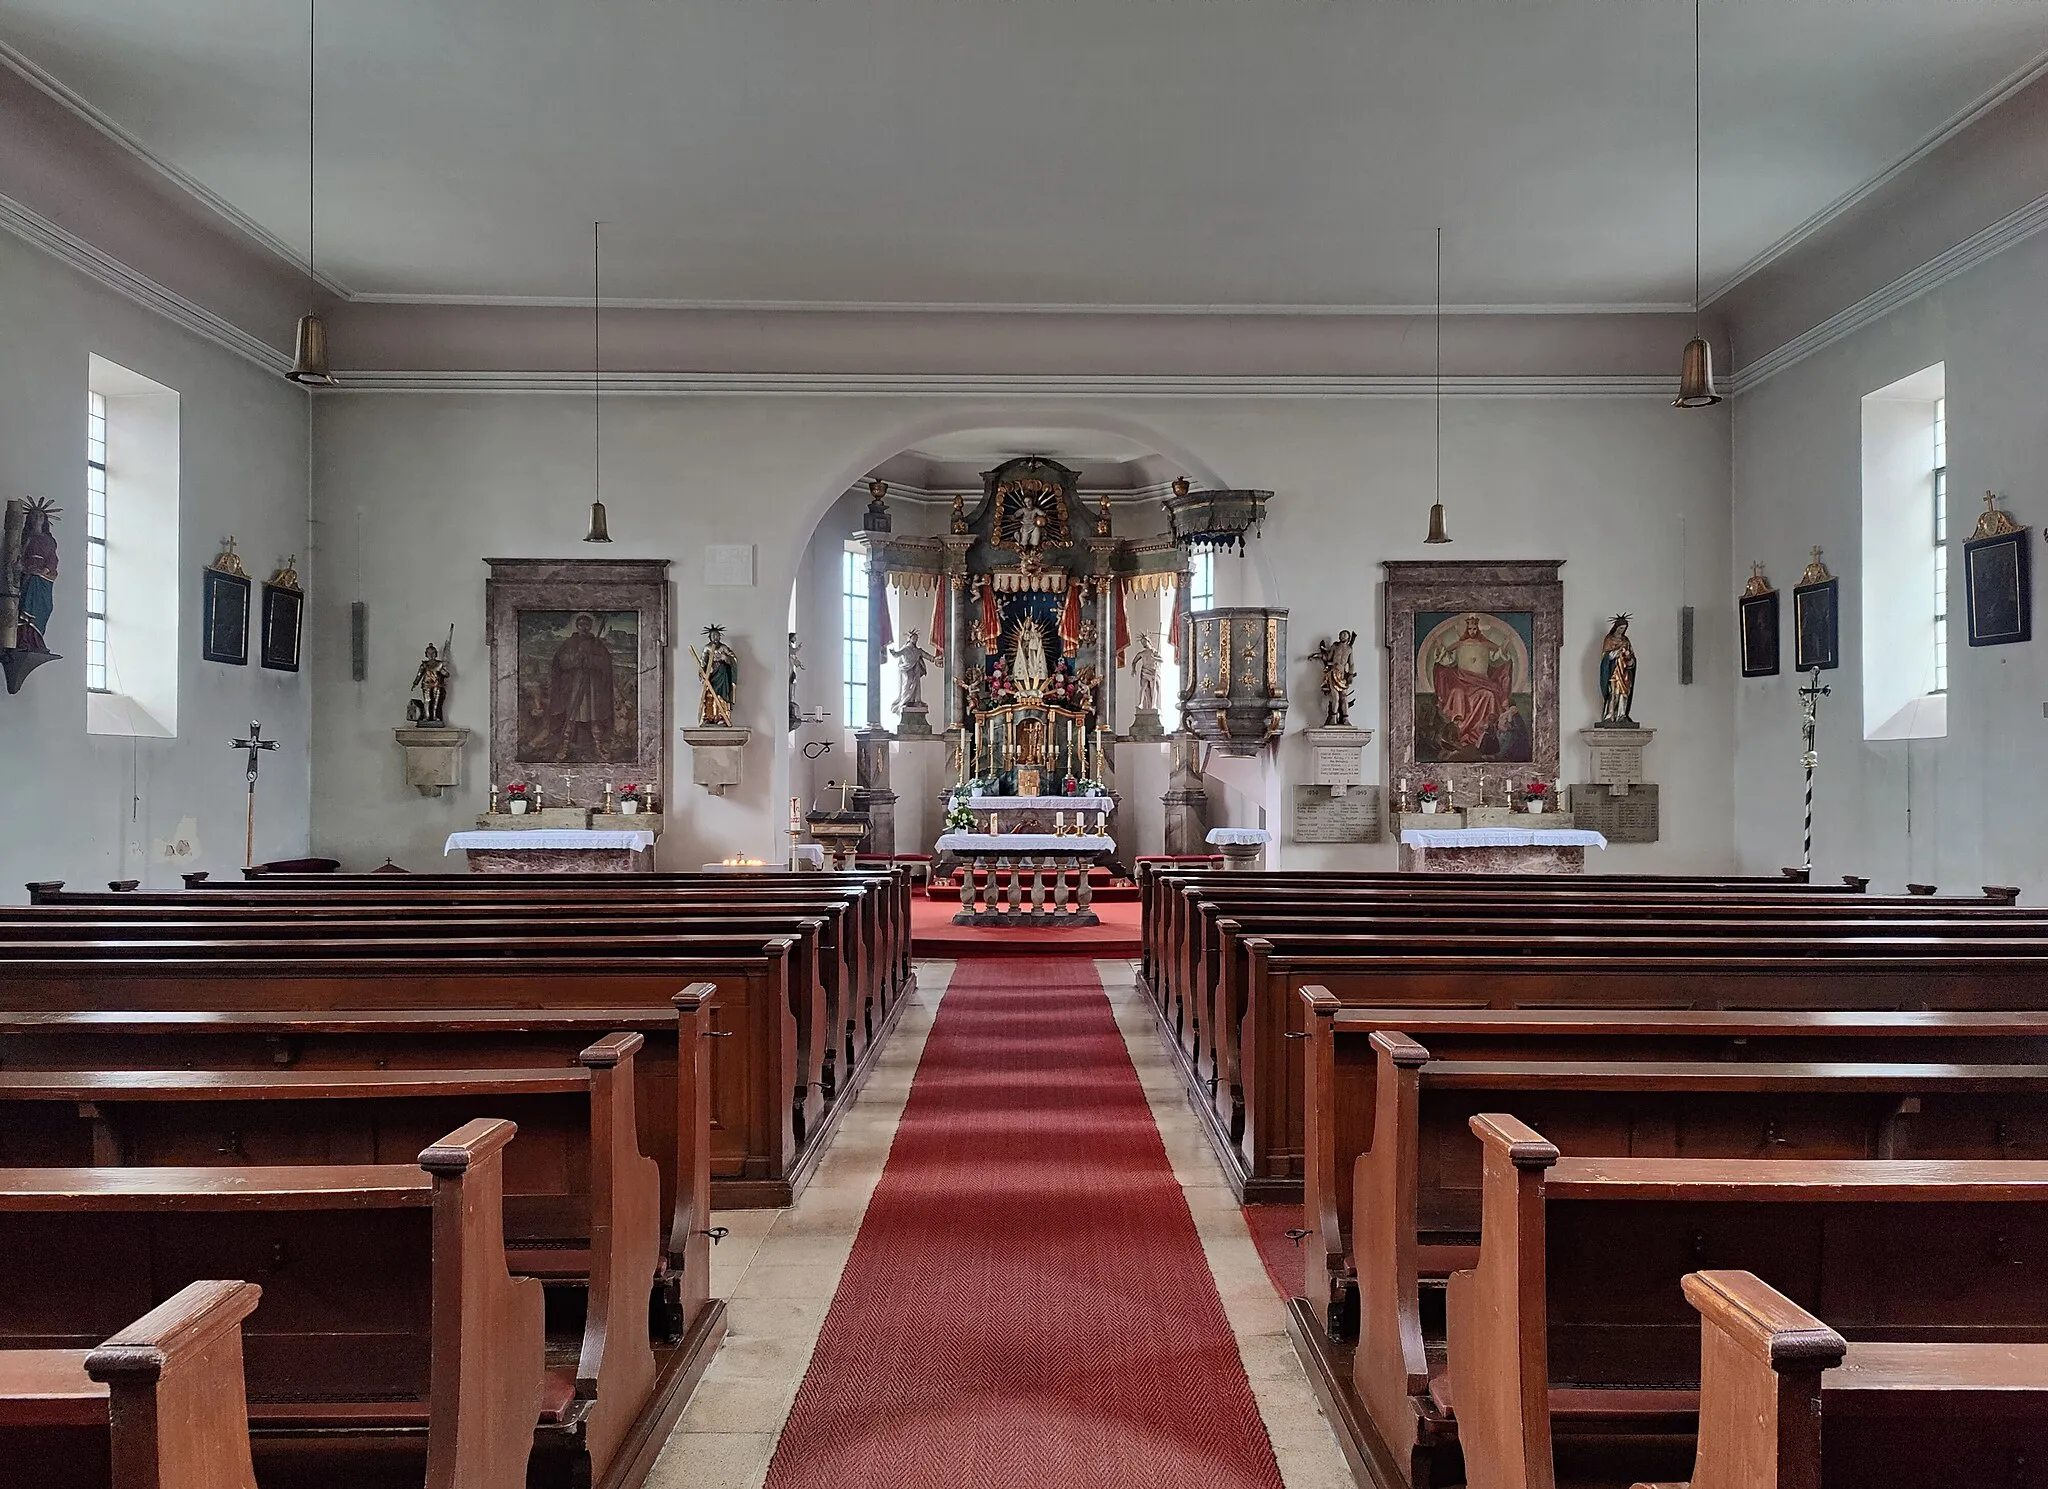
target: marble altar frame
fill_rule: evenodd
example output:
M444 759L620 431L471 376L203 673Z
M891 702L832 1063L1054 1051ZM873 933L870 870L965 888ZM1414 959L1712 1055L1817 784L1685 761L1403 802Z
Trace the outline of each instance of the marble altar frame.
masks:
M545 803L599 804L607 781L649 785L668 800L671 716L669 560L645 559L529 559L487 558L486 618L491 680L491 781L523 779L539 787ZM636 754L632 760L582 763L520 760L518 737L520 707L518 626L520 611L636 611L638 619Z
M1471 801L1482 777L1495 781L1526 771L1526 779L1555 780L1559 774L1559 688L1563 617L1562 560L1498 561L1417 561L1385 560L1384 644L1389 658L1387 712L1388 782L1409 779L1411 792L1426 778L1448 785L1458 801ZM1415 744L1415 618L1418 612L1527 612L1534 618L1531 651L1532 761L1519 765L1491 762L1417 762Z

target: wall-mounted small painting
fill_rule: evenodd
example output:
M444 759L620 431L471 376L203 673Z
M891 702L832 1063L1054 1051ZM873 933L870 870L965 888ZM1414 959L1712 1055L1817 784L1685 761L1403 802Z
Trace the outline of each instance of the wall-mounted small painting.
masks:
M295 555L262 587L259 663L266 669L293 672L300 671L300 661L304 596L295 568Z
M1418 610L1414 616L1415 647L1414 758L1418 764L1461 762L1533 763L1533 674L1534 614L1527 611L1499 612Z
M639 613L633 610L522 610L518 612L519 725L517 759L523 763L628 763L639 757Z
M1963 545L1969 645L1973 647L2024 642L2031 640L2030 558L2026 540L2029 529L1998 508L1996 493L1985 493L1986 510L1979 517L1971 538Z
M1751 577L1738 601L1741 655L1741 675L1746 678L1776 676L1781 670L1780 653L1781 597L1765 577L1762 564L1753 564Z
M235 549L235 538L228 537L221 552L203 572L201 641L203 660L241 666L247 665L252 591L252 583Z
M1816 546L1798 584L1793 591L1793 615L1795 634L1795 669L1801 672L1836 669L1839 665L1839 582L1821 560L1821 549Z

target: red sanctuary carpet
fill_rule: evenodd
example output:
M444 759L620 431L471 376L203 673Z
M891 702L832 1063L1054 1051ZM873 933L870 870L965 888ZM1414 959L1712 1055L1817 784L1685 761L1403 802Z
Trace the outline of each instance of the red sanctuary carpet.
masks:
M1078 959L1018 958L962 964L941 1004L892 1149L767 1476L769 1489L913 1489L917 1486L1131 1486L1135 1489L1281 1489L1281 1478L1190 1215L1098 980Z
M1135 957L1140 950L1139 931L1141 906L1135 902L1095 902L1100 926L1048 930L958 926L951 922L959 907L957 896L950 904L917 895L912 897L913 952L919 956L944 958L999 955L1028 955L1038 953L1071 953L1094 957Z

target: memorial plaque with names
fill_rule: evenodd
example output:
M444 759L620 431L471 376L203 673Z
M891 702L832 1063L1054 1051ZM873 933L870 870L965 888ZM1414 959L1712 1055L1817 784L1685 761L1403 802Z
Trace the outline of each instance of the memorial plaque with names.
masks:
M1659 842L1659 787L1654 784L1636 784L1623 795L1613 795L1605 785L1588 784L1572 788L1573 824L1579 828L1600 832L1613 844L1645 844Z
M1363 752L1358 746L1331 746L1317 745L1314 751L1314 771L1317 784L1355 786L1363 783Z
M1292 840L1297 843L1375 843L1381 841L1380 788L1376 785L1354 786L1340 796L1334 796L1324 787L1313 785L1294 785L1294 823Z

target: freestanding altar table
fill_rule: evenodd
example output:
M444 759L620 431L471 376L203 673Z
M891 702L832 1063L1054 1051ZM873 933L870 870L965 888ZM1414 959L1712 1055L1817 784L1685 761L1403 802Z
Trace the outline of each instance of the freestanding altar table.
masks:
M1091 907L1090 869L1115 851L1115 840L1107 835L1072 836L1024 833L954 833L942 835L935 846L940 854L954 854L966 861L961 892L961 908L954 917L954 924L1046 927L1099 925L1099 919Z
M486 829L451 833L444 846L444 855L465 851L471 872L564 872L631 873L652 871L655 833L643 830L621 831L566 828L513 831Z
M1608 842L1601 833L1582 829L1535 829L1516 827L1470 827L1439 829L1406 828L1400 835L1400 867L1401 871L1470 874L1507 873L1582 874L1587 847L1604 850Z

